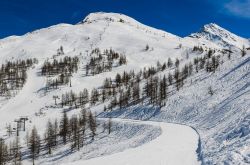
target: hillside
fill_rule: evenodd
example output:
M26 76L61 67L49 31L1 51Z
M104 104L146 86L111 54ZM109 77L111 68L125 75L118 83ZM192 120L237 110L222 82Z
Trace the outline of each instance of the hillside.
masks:
M60 120L63 112L67 112L67 116L78 115L82 109L87 109L97 116L97 140L86 137L86 146L79 151L69 149L71 144L55 146L51 155L46 155L44 150L36 160L40 164L58 164L88 160L97 163L107 158L98 156L109 155L111 160L117 154L119 158L136 146L139 154L144 146L157 143L157 136L160 140L168 130L154 124L123 122L124 118L138 120L148 120L158 122L175 123L173 134L175 140L185 125L192 127L191 136L200 135L200 142L198 146L198 138L193 138L190 146L192 160L197 157L197 162L207 164L250 164L250 129L249 125L250 117L250 94L249 85L250 61L249 57L250 51L245 49L246 54L242 57L242 49L250 47L249 40L240 37L215 24L207 24L198 32L184 38L144 25L125 15L113 13L92 13L76 25L60 24L28 33L22 36L13 36L0 40L0 64L4 64L8 61L23 60L36 57L32 66L27 67L27 76L22 87L15 89L9 89L9 93L0 95L0 134L7 143L15 139L16 124L13 120L23 117L27 117L26 131L20 131L20 143L22 152L27 154L26 141L26 134L30 134L34 124L42 138L47 127L47 121ZM81 104L77 97L78 93L86 88L89 92L90 102L93 101L93 89L96 89L99 99L92 103ZM107 121L102 118L112 118L112 135L106 135L102 127ZM164 75L168 78L167 86L164 87L166 92L158 96L159 87ZM152 81L156 91L154 97L145 90L146 84ZM76 101L62 102L70 96L65 94L71 90ZM23 160L27 165L32 163L28 154L24 155ZM10 125L13 132L11 136L7 136L6 129ZM121 100L123 95L123 102L112 105L114 99ZM125 78L118 83L117 73ZM11 84L9 75L7 80L3 77L3 82ZM128 88L132 88L131 97L127 96ZM176 150L173 149L173 154L178 154L178 145ZM172 76L172 83L169 82L169 72ZM133 78L126 77L125 71ZM6 87L1 83L1 91ZM104 90L106 98L101 97ZM108 77L106 88L104 81ZM104 112L104 106L109 110ZM172 65L168 65L171 58ZM187 73L184 66L188 66ZM181 76L176 75L177 70ZM91 129L86 131L91 134ZM16 74L20 74L17 68ZM176 160L173 155L172 161ZM179 63L175 64L177 58ZM110 147L111 144L117 144Z

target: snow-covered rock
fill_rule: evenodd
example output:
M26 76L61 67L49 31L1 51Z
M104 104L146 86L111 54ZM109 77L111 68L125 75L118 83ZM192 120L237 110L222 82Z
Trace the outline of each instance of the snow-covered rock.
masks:
M211 24L204 25L199 32L191 34L189 37L201 39L210 41L219 45L225 48L230 48L228 47L234 46L238 48L242 48L244 46L242 45L249 46L250 42L246 39L238 36L232 33L225 29L214 23L209 23Z

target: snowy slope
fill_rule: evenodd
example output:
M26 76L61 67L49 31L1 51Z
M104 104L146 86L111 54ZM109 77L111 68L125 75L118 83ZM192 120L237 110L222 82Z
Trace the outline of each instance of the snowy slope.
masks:
M118 73L133 70L137 71L146 66L155 66L157 61L166 62L170 56L173 60L178 57L181 61L181 65L188 63L195 57L200 56L207 52L201 53L192 52L193 46L201 46L218 50L232 48L233 52L232 59L224 62L216 73L199 72L190 77L184 88L169 97L167 105L160 110L149 106L136 105L127 109L118 109L110 114L102 113L103 105L98 105L92 109L104 117L115 117L178 123L188 125L197 129L201 137L204 162L214 164L232 163L239 162L245 163L250 162L250 152L249 103L249 88L250 76L249 53L242 59L239 50L244 45L249 48L249 40L240 37L214 24L205 25L201 31L184 38L144 25L125 15L113 13L92 13L76 25L60 24L28 33L22 36L13 36L0 40L0 64L12 59L37 58L40 62L28 71L28 79L24 87L15 97L8 100L0 97L0 135L6 135L5 126L10 123L14 126L14 119L23 116L28 116L30 120L26 128L31 129L36 124L40 134L44 132L47 120L61 117L62 108L53 108L54 103L53 96L58 95L70 90L77 91L86 88L90 90L95 87L100 87L105 77L114 77ZM43 90L47 78L39 75L42 63L48 58L52 59L61 45L66 56L80 56L80 70L72 76L72 87L63 86L58 89L45 94ZM106 72L93 76L84 76L84 66L90 59L89 53L95 48L106 49L110 48L126 55L128 64L113 69L112 72ZM155 136L135 145L140 147L135 152L142 151L145 143L157 137L158 133L150 129L148 133L138 132L142 135L131 133L131 139L136 139L154 132ZM39 159L40 164L57 164L69 157L59 159L52 157ZM122 157L128 148L126 138L122 144L115 146L109 154L125 150L124 153L117 153ZM177 129L170 136L174 136L187 127L165 125L161 127L166 129L166 139L168 130ZM190 132L195 137L188 150L193 152L197 147L197 136ZM207 90L210 85L216 90L214 96L207 96ZM91 158L105 154L105 151L93 153ZM79 155L69 160L76 161L81 159ZM26 133L22 132L21 137L23 144ZM177 142L176 141L163 141L168 145ZM80 110L72 110L68 114L75 114ZM100 157L94 161L109 159ZM165 137L164 130L159 138ZM170 69L161 74L169 74ZM185 58L188 51L190 58ZM150 50L145 51L146 44ZM112 159L117 154L109 156ZM58 155L62 152L59 148ZM179 160L171 159L170 162ZM184 143L184 139L179 139Z
M86 161L90 159L94 159L97 157L101 157L111 155L113 154L126 152L126 150L133 148L139 148L144 145L160 136L162 131L158 124L153 125L148 123L143 123L132 121L115 120L114 118L113 122L112 131L109 135L107 131L103 131L103 127L99 127L97 131L97 135L94 141L91 141L91 139L86 139L85 141L86 145L78 151L72 152L70 148L71 144L60 146L56 149L54 149L51 155L47 155L41 156L36 160L36 164L57 165L66 164L74 162L82 161ZM33 163L29 159L25 159L22 163L28 165ZM193 147L196 148L196 139L191 139L194 143ZM107 120L101 119L102 122ZM193 133L191 129L190 134ZM194 152L194 157L196 156Z
M119 122L138 122L141 124L145 124L154 125L160 127L162 132L160 136L153 140L148 143L136 148L126 150L123 152L110 155L87 160L88 161L77 161L72 163L68 163L68 165L79 165L83 164L90 165L109 164L114 165L150 165L154 164L161 165L171 164L176 165L194 165L199 164L198 159L196 154L196 150L198 145L198 136L195 131L191 128L186 126L174 124L163 123L147 121L143 121L124 120L124 119Z
M118 109L110 114L103 113L104 117L112 116L116 117L137 119L144 120L148 119L158 121L165 121L175 123L184 123L197 129L201 137L202 145L202 151L205 164L249 164L250 130L249 124L250 104L250 88L249 84L250 80L250 61L249 57L250 53L249 51L247 57L241 59L240 55L235 56L233 60L227 61L219 68L219 72L212 74L207 74L206 72L202 72L188 79L184 88L175 94L170 96L167 103L167 106L160 110L150 106L143 107L139 106L125 110L120 110ZM211 87L215 92L213 96L208 95L208 88Z

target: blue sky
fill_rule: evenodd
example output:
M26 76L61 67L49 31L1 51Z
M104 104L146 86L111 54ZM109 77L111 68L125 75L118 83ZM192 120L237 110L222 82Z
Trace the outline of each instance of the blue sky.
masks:
M88 13L101 11L108 12L116 12L128 15L143 23L172 33L181 36L185 36L197 31L205 24L213 22L243 37L250 38L250 0L0 0L0 39L10 35L21 35L34 30L60 23L67 23L74 24L81 21Z

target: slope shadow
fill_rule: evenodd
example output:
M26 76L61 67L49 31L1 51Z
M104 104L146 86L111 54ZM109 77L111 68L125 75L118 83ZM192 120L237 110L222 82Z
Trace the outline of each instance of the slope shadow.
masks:
M231 70L225 74L220 78L218 79L221 80L226 77L230 74L238 69L243 66L250 62L250 57L247 58L242 62Z

